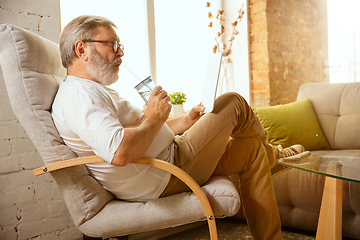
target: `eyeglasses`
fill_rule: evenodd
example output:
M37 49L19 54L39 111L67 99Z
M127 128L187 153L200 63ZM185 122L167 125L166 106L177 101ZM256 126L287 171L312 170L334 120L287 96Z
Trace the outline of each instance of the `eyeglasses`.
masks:
M118 40L110 41L94 40L83 40L83 42L97 42L108 43L112 43L112 48L114 53L117 53L120 48L122 52L123 50L124 52L124 45L118 42Z

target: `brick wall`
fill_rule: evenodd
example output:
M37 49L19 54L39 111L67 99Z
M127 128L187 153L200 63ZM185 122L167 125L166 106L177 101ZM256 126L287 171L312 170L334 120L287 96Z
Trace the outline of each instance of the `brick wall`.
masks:
M38 177L34 176L32 170L43 165L43 162L24 130L18 121L11 108L1 70L0 68L0 187L0 239L82 239L82 234L75 228L58 188L50 174ZM30 30L37 34L53 41L57 43L60 30L59 7L59 0L17 0L15 1L0 1L0 23L10 23Z
M296 101L297 92L302 84L309 82L318 82L327 81L323 74L323 58L324 54L322 50L322 24L324 24L321 17L321 0L250 0L250 30L251 86L252 105L256 107L283 104Z

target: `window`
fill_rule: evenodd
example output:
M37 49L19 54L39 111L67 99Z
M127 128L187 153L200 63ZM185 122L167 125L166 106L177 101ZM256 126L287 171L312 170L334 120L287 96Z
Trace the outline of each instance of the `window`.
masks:
M329 66L329 81L334 83L337 82L360 82L360 16L357 12L360 7L360 1L356 0L344 0L340 2L336 0L327 0L328 21L328 44Z
M212 31L207 26L209 22L207 15L209 9L205 8L206 1L184 0L180 1L170 0L138 0L134 1L122 0L102 0L101 2L92 0L60 0L61 16L61 26L63 27L74 18L80 15L87 14L98 15L106 17L113 21L118 27L118 34L125 47L125 54L122 62L142 79L147 77L154 73L156 82L169 92L181 90L187 94L188 100L185 104L185 109L189 109L200 102L206 67L207 58L212 55L212 48L215 43ZM111 86L120 93L120 95L128 99L139 107L143 107L143 102L133 87L140 81L121 66L119 81ZM155 25L155 30L154 39L150 38L150 48L149 48L148 25L148 12L152 7L154 11L154 16L152 20ZM246 20L241 25L245 35L237 38L243 38L246 54L238 54L246 57L248 53ZM245 68L247 72L244 74L245 94L249 91L248 61L246 60ZM220 6L223 0L211 0L212 5ZM153 68L154 64L150 64L150 58L155 59L156 75ZM235 3L240 5L235 7L240 9L241 3ZM238 64L242 64L243 60L239 60ZM239 50L234 49L237 55ZM153 46L151 41L156 41ZM228 7L231 12L231 6Z
M207 10L205 7L205 1L182 0L183 1L155 0L156 46L157 70L157 83L165 89L169 91L176 91L180 90L186 93L188 97L185 108L190 108L196 104L200 103L203 90L204 77L206 69L207 58L211 56L214 43L212 32L207 27L209 21L207 17Z
M106 17L115 23L118 28L118 33L121 43L123 43L125 48L125 54L122 61L139 76L144 78L150 75L149 56L147 24L147 15L146 0L127 1L123 0L104 0L100 1L90 0L60 0L61 20L61 28L65 27L68 22L81 15L97 15ZM142 107L143 103L133 88L137 84L138 80L131 75L126 69L121 68L119 73L120 77L119 81L111 86L119 92L121 96L127 98L140 107Z

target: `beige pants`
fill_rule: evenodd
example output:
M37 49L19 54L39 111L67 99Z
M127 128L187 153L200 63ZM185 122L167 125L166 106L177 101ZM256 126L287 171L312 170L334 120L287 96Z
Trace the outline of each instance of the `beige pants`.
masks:
M175 164L189 174L201 185L205 184L212 175L228 175L239 174L241 186L240 193L245 213L250 230L254 239L282 239L280 219L273 189L270 168L277 163L272 148L268 143L268 135L246 101L240 95L233 93L226 93L216 99L213 113L207 113L190 129L175 139L176 144L175 155ZM161 197L163 197L189 190L187 186L175 177L172 177Z

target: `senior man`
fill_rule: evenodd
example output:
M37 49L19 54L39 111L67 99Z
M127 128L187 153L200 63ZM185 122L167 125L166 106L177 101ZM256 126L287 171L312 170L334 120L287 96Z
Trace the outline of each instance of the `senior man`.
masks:
M241 184L241 197L249 227L254 239L282 239L280 219L273 190L270 169L275 165L279 149L271 146L268 142L268 137L260 122L244 98L235 93L224 94L215 100L214 112L204 114L204 109L199 105L191 109L187 114L174 118L169 118L171 107L167 93L160 86L156 86L143 110L139 109L106 86L118 81L118 71L124 55L124 48L115 30L117 25L107 19L99 16L80 16L71 21L64 29L60 38L60 49L62 62L67 71L67 76L60 86L53 104L52 115L56 126L65 143L79 156L97 155L108 163L87 164L91 175L118 198L130 201L146 201L190 190L187 186L165 171L150 167L131 164L134 160L143 157L158 158L169 162L179 167L189 174L201 185L205 184L211 176L239 174ZM288 149L280 150L280 154L293 155L304 151L300 145Z

